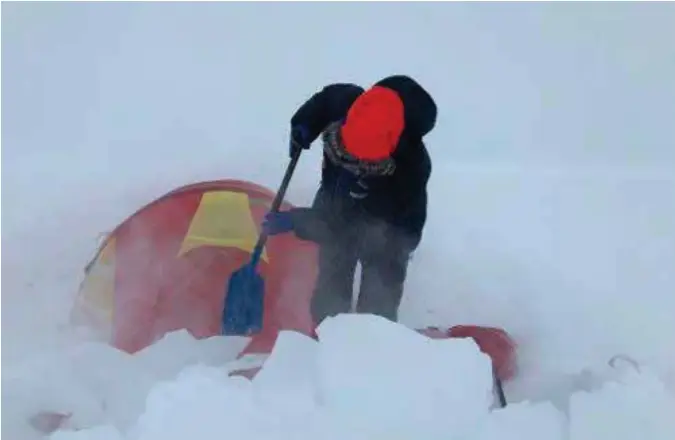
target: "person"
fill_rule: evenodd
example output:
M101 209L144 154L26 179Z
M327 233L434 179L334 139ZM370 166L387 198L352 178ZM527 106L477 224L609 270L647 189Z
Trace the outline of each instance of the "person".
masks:
M311 207L269 213L263 223L264 230L271 235L293 231L300 239L315 241L319 248L317 280L310 307L312 317L316 326L326 317L349 312L351 308L356 265L360 261L362 272L356 312L375 314L397 322L410 255L420 243L427 216L427 186L431 172L431 160L423 139L436 125L437 107L431 96L417 81L406 75L393 75L380 80L367 90L352 83L336 83L325 86L299 107L291 119L290 154L306 149L321 135L323 144L323 159L321 181Z

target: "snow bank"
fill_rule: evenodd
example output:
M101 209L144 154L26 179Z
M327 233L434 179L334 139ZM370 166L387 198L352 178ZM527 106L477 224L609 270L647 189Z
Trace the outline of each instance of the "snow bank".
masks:
M609 382L598 392L580 392L573 395L570 400L570 413L571 417L570 432L572 439L611 439L616 440L641 439L675 439L675 397L667 392L663 384L655 375L646 372L642 374L636 371L629 371L621 377L621 382Z
M69 372L88 386L74 389L68 383L79 383L65 374L45 374L45 384L59 384L51 391L51 410L74 414L64 428L48 436L52 440L166 440L192 438L203 440L228 438L267 439L309 438L336 439L433 439L502 440L532 438L580 440L646 438L654 440L675 438L675 398L650 371L620 370L599 389L574 393L569 400L569 408L561 410L548 401L513 403L503 409L494 409L490 362L471 339L433 340L376 316L344 315L325 321L317 330L320 342L294 332L282 332L268 360L254 379L229 375L237 363L229 359L243 340L217 337L197 342L184 332L175 333L135 356L124 355L108 347L88 345L69 353L70 368L51 363L51 371ZM160 364L174 353L168 368ZM32 389L32 393L45 393L46 388Z
M247 343L249 338L225 337L216 337L197 340L183 330L169 333L161 340L132 356L107 345L89 342L80 343L67 349L59 347L9 368L3 368L2 391L3 410L2 415L2 435L11 438L25 440L40 438L40 433L36 431L36 427L46 430L60 420L55 415L65 416L65 428L74 428L110 424L118 429L125 430L133 425L145 408L147 397L159 381L173 379L185 368L196 363L207 366L220 366L235 359ZM93 433L98 439L100 432Z

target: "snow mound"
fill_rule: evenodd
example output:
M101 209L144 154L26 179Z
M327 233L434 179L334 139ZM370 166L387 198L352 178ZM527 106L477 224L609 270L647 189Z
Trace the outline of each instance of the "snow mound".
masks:
M572 439L611 439L615 440L644 439L675 439L675 397L667 391L664 385L654 374L632 370L623 374L618 382L609 382L598 392L578 392L570 397L570 431Z
M76 395L70 392L72 423L48 437L53 440L165 440L241 438L254 439L432 439L501 440L535 438L539 440L596 440L600 438L667 440L675 439L675 398L653 374L642 369L615 370L618 375L598 389L574 393L564 411L547 401L513 403L502 409L494 409L490 360L471 339L433 340L403 326L375 316L343 315L324 321L317 331L319 341L291 331L281 332L272 353L254 379L230 374L237 363L229 358L243 341L217 337L198 342L182 331L168 336L150 349L131 356L100 347L79 348L77 359L82 373L89 372L90 383L88 400L81 392L79 406L73 404ZM66 390L65 377L51 379ZM77 411L88 411L88 417L77 416Z

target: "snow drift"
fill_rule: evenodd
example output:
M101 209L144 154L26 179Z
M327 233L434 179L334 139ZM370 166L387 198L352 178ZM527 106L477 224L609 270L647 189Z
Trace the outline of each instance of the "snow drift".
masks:
M624 366L597 373L597 385L572 394L565 408L557 407L549 401L513 403L501 410L493 407L491 361L471 339L433 339L379 317L364 315L342 315L324 321L317 331L318 341L294 331L282 331L271 354L254 379L227 374L241 367L242 359L233 359L242 342L238 338L218 336L196 341L186 332L171 332L157 343L131 356L106 345L88 344L39 364L50 377L31 389L56 410L70 415L50 440L181 440L187 437L205 440L232 437L254 440L284 438L367 439L371 438L501 440L530 438L560 440L632 439L669 440L675 435L675 397L667 393L662 383L650 372ZM17 392L20 374L3 384L3 395L9 387ZM28 408L12 407L16 413Z

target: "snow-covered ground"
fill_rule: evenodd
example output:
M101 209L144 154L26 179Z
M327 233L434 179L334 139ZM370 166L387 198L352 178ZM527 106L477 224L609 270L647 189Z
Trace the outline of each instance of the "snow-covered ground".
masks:
M388 437L539 438L674 438L675 336L675 124L674 4L214 4L4 4L2 15L2 434L14 439L40 438L26 420L38 410L73 412L72 427L95 429L57 434L53 438L220 438L229 434L256 437ZM425 343L421 336L368 317L345 317L326 323L321 344L287 333L256 383L224 376L243 341L220 338L197 342L179 332L132 358L90 341L87 335L68 326L68 313L84 267L99 236L141 205L182 183L233 176L276 187L286 164L288 117L303 99L329 81L353 81L366 84L394 72L410 73L431 89L440 107L438 126L427 140L435 165L430 189L429 226L413 262L401 315L405 325L473 323L503 326L520 341L521 375L506 389L512 407L488 414L486 360L462 341ZM288 197L297 204L309 203L318 180L319 148L303 156ZM619 352L639 360L642 376L624 362L611 369L606 362Z

